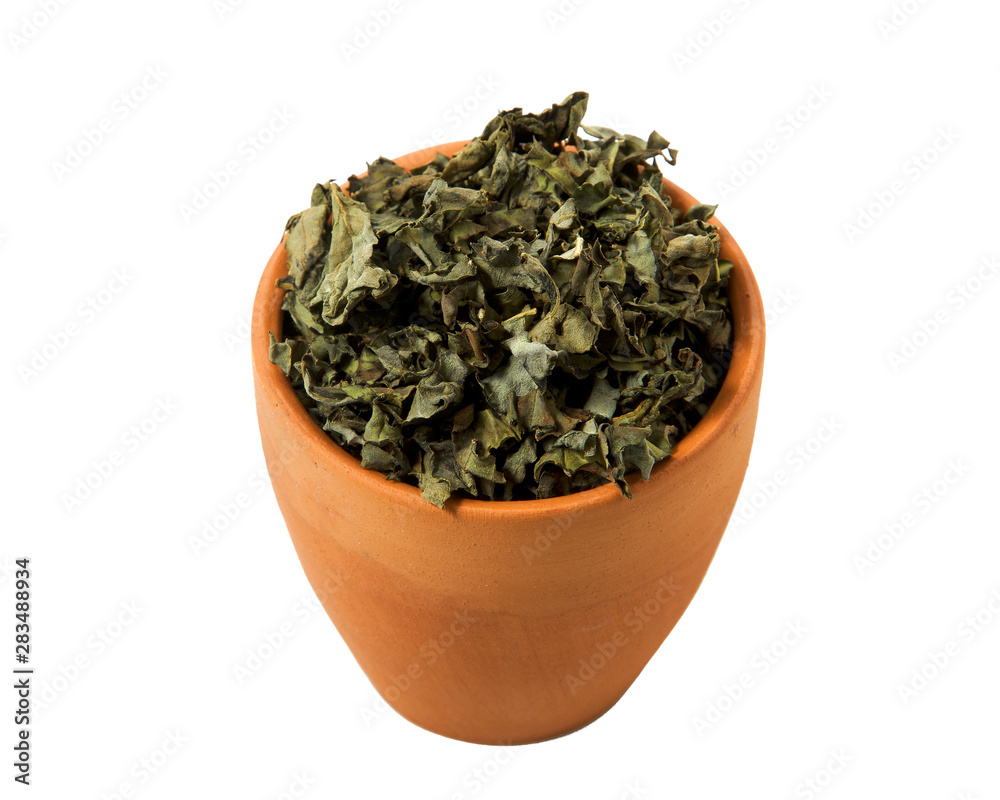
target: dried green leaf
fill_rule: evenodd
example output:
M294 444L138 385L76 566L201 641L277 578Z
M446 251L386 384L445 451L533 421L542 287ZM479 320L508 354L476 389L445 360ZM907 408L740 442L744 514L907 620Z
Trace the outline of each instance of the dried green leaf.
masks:
M632 471L646 478L705 412L725 376L731 353L732 322L726 293L731 263L719 260L719 231L709 223L716 206L696 205L684 213L671 206L657 162L673 163L677 154L656 131L644 139L596 126L581 126L589 97L577 92L541 114L504 111L454 157L439 156L409 173L387 158L373 161L364 177L350 176L348 195L331 182L314 187L309 208L288 220L286 245L289 275L278 283L285 292L285 341L270 340L269 358L280 367L311 414L335 442L359 458L363 466L419 486L425 499L442 508L451 496L512 499L550 497L615 482L627 496Z

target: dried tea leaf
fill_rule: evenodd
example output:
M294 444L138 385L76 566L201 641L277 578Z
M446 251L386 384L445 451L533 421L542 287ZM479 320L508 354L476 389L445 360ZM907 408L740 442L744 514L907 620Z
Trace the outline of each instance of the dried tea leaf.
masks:
M347 194L331 182L314 187L309 208L291 218L286 227L289 276L283 279L286 340L271 339L269 357L287 376L310 413L335 442L359 458L362 466L419 486L424 498L442 508L455 495L493 499L545 498L615 482L630 497L627 475L636 472L645 478L704 414L724 378L731 354L732 323L726 291L731 264L719 260L720 243L712 205L696 205L681 215L664 190L657 159L673 164L677 153L658 132L642 138L582 123L589 97L581 91L537 115L514 109L500 114L462 150L409 172L383 157L371 163L367 175L350 177Z

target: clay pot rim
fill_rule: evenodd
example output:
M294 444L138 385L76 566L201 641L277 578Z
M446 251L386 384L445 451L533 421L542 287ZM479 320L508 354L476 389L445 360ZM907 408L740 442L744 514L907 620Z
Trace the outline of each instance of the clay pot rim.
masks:
M282 371L269 360L269 332L282 330L281 304L284 292L275 286L276 280L287 275L283 236L264 270L255 297L251 323L251 343L253 367L261 387L314 457L324 460L331 471L347 470L356 485L381 497L385 502L421 508L428 512L507 518L534 518L546 514L575 514L622 499L620 489L612 483L567 495L544 499L496 500L456 497L448 500L443 511L422 499L419 487L386 478L382 473L362 468L359 460L335 443L312 418ZM668 478L668 474L683 468L684 462L695 459L708 443L726 434L743 407L752 399L752 389L763 364L765 330L763 302L754 275L743 252L725 226L714 216L710 221L719 229L724 257L732 262L729 291L733 320L733 354L724 382L704 417L676 444L671 455L654 467L647 483L636 473L626 477L634 493ZM393 160L406 160L416 166L430 162L437 153L453 154L468 142L458 141L416 151ZM672 205L687 208L698 203L692 195L664 177Z

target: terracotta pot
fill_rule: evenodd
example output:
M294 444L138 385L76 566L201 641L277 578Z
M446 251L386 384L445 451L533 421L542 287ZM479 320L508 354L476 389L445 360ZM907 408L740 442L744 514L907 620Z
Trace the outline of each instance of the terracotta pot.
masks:
M419 490L364 469L313 422L282 372L268 361L268 331L280 336L282 295L274 281L287 273L284 246L279 244L265 269L255 301L252 323L253 370L261 438L276 497L306 574L341 635L378 692L403 716L426 729L456 739L485 744L537 742L571 732L598 718L624 694L677 622L701 583L733 510L748 464L756 419L764 353L764 313L758 288L746 258L722 226L723 256L734 263L729 291L734 317L734 350L727 377L708 413L652 473L651 481L633 480L631 502L612 484L561 498L519 501L450 500L443 512L421 498ZM464 142L416 152L396 161L408 169L429 162L437 150L451 156ZM697 201L668 182L674 204L685 208Z

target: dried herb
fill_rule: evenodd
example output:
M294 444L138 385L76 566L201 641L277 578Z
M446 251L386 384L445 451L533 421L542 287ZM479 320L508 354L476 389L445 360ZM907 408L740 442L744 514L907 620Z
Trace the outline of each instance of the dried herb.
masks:
M389 478L417 484L427 500L441 507L451 495L496 499L546 498L591 488L613 481L629 496L626 474L637 471L648 480L651 469L704 414L724 376L732 342L726 288L730 264L719 260L719 231L708 222L716 207L700 205L683 214L671 207L656 160L675 161L676 153L657 132L644 139L582 124L589 95L577 93L542 113L503 112L453 158L438 155L429 165L409 171L382 157L370 165L366 177L351 176L347 194L332 182L314 187L311 206L287 223L288 277L283 279L286 339L279 343L272 334L270 357L288 376L309 413L338 444Z

